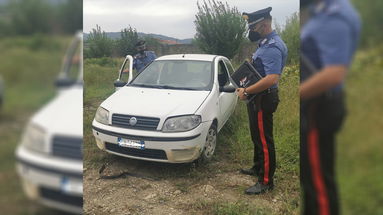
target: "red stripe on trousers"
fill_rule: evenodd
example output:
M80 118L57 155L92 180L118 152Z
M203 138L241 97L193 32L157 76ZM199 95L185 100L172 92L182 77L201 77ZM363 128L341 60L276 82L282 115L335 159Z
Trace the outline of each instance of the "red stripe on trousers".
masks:
M318 207L319 211L318 215L329 215L329 205L327 193L325 186L321 169L320 160L319 150L318 137L318 131L315 127L309 130L308 139L309 161L310 162L315 190L316 190Z
M268 184L269 180L269 154L265 136L264 132L263 121L263 111L261 110L259 111L258 112L258 126L261 140L263 148L264 160L264 177L263 182L264 184Z

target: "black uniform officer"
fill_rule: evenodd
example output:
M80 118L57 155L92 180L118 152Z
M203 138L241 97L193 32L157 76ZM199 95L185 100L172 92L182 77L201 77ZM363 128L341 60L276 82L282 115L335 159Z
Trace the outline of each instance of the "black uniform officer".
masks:
M285 64L287 53L287 47L277 33L272 29L271 24L272 19L270 13L273 8L269 7L252 13L243 13L244 18L247 19L249 30L249 39L253 42L258 42L258 47L252 57L252 64L263 77L260 81L249 87L245 88L238 88L237 93L240 98L245 100L249 94L258 94L255 98L249 102L247 106L250 125L250 129L253 145L254 143L254 164L252 168L248 169L242 169L240 173L258 176L258 182L245 191L246 194L259 194L264 192L273 188L273 178L276 166L275 149L273 135L273 114L276 110L279 102L278 91L278 81Z
M300 88L301 106L300 119L301 123L300 130L300 176L303 193L303 208L302 213L308 215L322 215L339 214L337 188L335 178L335 135L340 128L345 115L344 96L343 92L344 78L352 59L359 36L360 26L360 20L355 10L347 0L319 0L309 4L310 17L301 30L301 84ZM301 2L301 7L312 1L305 0Z

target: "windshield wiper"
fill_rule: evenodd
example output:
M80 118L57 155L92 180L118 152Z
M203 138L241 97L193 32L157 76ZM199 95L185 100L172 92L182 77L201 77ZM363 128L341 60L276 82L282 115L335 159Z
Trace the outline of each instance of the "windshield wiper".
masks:
M150 85L140 84L129 84L128 86L145 87L143 88L158 88L154 85Z
M178 87L167 85L158 85L154 87L157 87L155 88L164 89L171 89L186 90L197 90L199 89L184 87Z
M137 84L130 84L127 86L132 86L148 88L165 89L169 89L186 90L197 90L199 89L184 87L178 87L167 85L153 85Z

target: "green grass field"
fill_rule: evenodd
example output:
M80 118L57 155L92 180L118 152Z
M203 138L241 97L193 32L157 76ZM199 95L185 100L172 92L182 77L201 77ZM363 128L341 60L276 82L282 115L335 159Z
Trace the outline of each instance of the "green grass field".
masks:
M383 75L381 71L383 64L383 47L377 47L372 49L359 51L347 79L347 90L348 116L338 139L337 168L343 214L383 214L383 182L382 154L383 148L383 136L381 130L383 126L382 108L383 100L381 95ZM49 214L54 212L41 207L26 199L21 189L15 169L14 151L24 127L30 116L53 97L55 93L53 82L60 68L66 46L69 42L69 37L63 38L16 38L0 40L0 50L7 50L0 53L0 73L6 83L6 94L4 106L0 112L0 206L3 214ZM284 201L284 214L299 214L299 194L298 151L299 142L298 133L299 119L297 94L298 76L295 68L288 68L281 81L280 90L281 102L275 116L275 130L277 157L276 183ZM89 59L85 61L84 134L85 142L84 159L87 165L97 166L103 162L113 159L113 156L107 156L96 148L90 130L90 125L97 107L105 98L114 92L113 83L117 76L117 71L122 59ZM246 109L243 103L239 103L234 114L219 136L219 147L215 161L220 162L229 159L234 162L226 162L224 167L229 169L251 165L252 149L247 123ZM193 207L199 210L207 211L212 214L267 214L270 208L259 208L242 201L228 203L223 200L213 203L200 202ZM203 175L213 169L195 171L196 179L204 177ZM188 184L179 184L180 189L187 189Z
M4 105L0 112L0 202L1 214L57 214L57 211L47 209L27 199L21 189L20 181L15 169L15 149L20 140L23 130L31 115L52 98L55 94L54 81L60 69L62 60L67 46L70 41L70 37L47 37L39 36L24 38L12 38L0 39L0 73L5 83L5 94Z
M281 210L284 214L299 214L299 207L300 195L298 166L299 162L299 113L298 92L299 76L297 67L287 67L280 82L280 103L274 119L275 124L275 135L277 158L277 169L275 175L276 186L278 187L276 193L281 196L283 203ZM94 142L94 138L91 132L91 121L93 120L95 112L101 102L114 92L113 82L117 77L119 66L123 59L119 59L103 58L104 59L86 59L84 63L85 95L84 93L84 167L89 168L96 168L105 162L110 162L116 159L114 155L109 155L99 150ZM213 162L223 163L219 167L224 171L252 165L253 147L250 138L246 106L243 102L238 102L235 112L219 134L218 141L217 151ZM272 210L271 206L256 205L251 205L247 202L240 201L236 202L228 202L224 200L213 203L214 204L201 201L193 206L194 210L208 214L269 214ZM221 170L213 169L209 165L205 168L201 168L187 174L192 174L190 181L202 180L210 174ZM163 178L168 178L175 177L174 174L186 174L181 170L170 170L160 176ZM186 181L179 187L186 190L193 182ZM238 193L243 193L244 187L238 187Z
M383 126L383 84L383 75L382 71L383 65L383 45L367 50L362 50L358 52L354 60L353 66L347 77L346 86L347 105L348 113L343 129L338 136L337 153L337 161L338 181L340 189L341 206L343 214L348 214L352 215L357 214L376 215L383 214L383 136L382 132Z

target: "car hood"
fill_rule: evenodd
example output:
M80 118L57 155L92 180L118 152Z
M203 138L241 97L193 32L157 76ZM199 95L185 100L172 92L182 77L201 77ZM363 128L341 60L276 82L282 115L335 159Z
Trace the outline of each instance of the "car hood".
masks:
M31 121L32 123L42 127L47 132L53 134L60 134L74 136L82 136L83 132L83 112L82 108L83 102L83 91L82 86L75 86L70 88L60 90L53 100L52 100L34 115Z
M113 113L141 116L164 118L164 117L190 114L194 114L205 99L209 95L209 91L178 90L177 90L131 87L127 86L122 88L116 92L100 105Z

